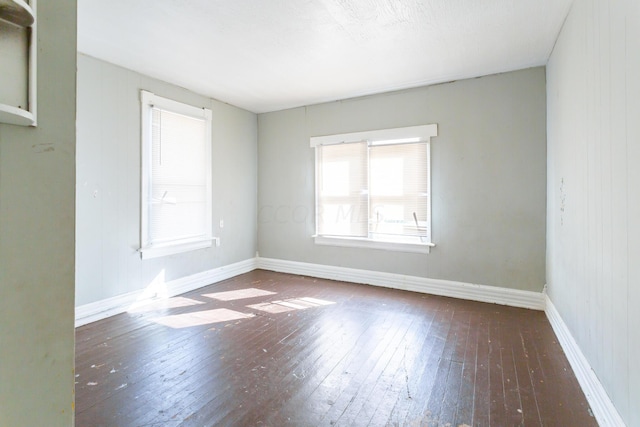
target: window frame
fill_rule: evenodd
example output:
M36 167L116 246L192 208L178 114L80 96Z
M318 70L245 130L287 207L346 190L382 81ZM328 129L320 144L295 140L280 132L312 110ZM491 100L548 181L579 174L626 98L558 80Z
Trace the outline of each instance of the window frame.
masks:
M141 195L140 248L141 259L147 259L201 249L213 246L213 236L212 197L212 164L211 160L212 146L212 113L210 109L197 107L160 96L145 90L141 90ZM204 233L200 236L187 239L178 239L154 244L150 233L152 189L152 155L153 147L152 128L152 111L154 107L176 114L187 116L205 121L205 158L209 159L205 164L206 193L205 214L208 219L204 225Z
M424 125L347 133L310 137L310 145L315 151L314 165L315 173L314 195L315 199L315 234L312 236L315 244L322 245L377 249L402 252L423 253L430 253L430 247L434 247L431 224L431 204L432 200L431 189L431 138L437 136L437 124ZM329 145L364 142L365 140L370 147L387 143L403 143L397 141L407 141L405 143L426 143L427 149L426 153L428 166L427 183L428 202L427 207L427 234L426 241L420 243L396 242L388 240L371 238L371 233L366 237L332 236L318 234L319 226L319 190L318 147ZM371 159L367 153L367 162ZM368 195L369 203L372 196Z

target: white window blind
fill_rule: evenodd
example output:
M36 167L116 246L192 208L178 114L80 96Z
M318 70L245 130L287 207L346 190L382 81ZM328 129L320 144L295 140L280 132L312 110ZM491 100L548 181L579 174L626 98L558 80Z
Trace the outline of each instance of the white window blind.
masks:
M152 165L150 223L150 239L155 245L171 241L206 237L208 232L207 203L207 158L204 157L206 140L206 121L153 107L152 112Z
M143 258L165 255L210 246L212 238L211 193L211 160L210 156L211 132L211 112L174 101L143 91L142 95L143 107L142 222L142 239L141 250Z
M342 246L368 246L390 249L423 252L433 245L431 241L430 150L430 138L437 135L436 124L404 128L388 129L311 138L311 145L316 148L316 243L335 244ZM381 246L370 242L386 243ZM416 245L427 249L416 249Z
M373 238L387 238L397 240L400 235L403 241L422 243L427 241L427 229L429 210L428 178L429 174L428 149L427 143L417 143L395 144L377 146L372 146L369 153L370 163L370 202L369 231Z

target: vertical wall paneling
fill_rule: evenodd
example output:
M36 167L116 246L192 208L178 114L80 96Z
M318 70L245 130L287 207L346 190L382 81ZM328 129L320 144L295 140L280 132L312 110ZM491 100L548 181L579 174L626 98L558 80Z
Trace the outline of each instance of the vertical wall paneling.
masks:
M640 401L640 376L632 364L640 357L640 310L640 262L640 176L637 165L640 154L639 146L640 88L638 81L640 67L640 5L635 1L576 0L573 5L547 66L548 109L547 116L548 146L547 280L550 297L619 413L628 425L640 425L640 407L634 403Z
M625 65L626 101L623 108L627 119L626 126L627 194L627 258L628 274L626 283L627 305L627 327L623 330L628 336L629 355L627 360L629 388L628 403L633 410L628 419L628 425L640 425L640 409L636 403L640 401L640 369L637 369L636 361L640 359L640 309L640 261L640 203L640 169L637 164L640 157L640 84L640 27L640 3L634 0L627 0L622 3L625 8L619 12L625 16L626 46L624 60Z
M628 182L629 170L627 165L628 149L627 129L629 118L626 112L626 101L628 82L625 68L627 43L626 38L627 29L624 8L610 6L610 16L608 48L610 52L609 74L610 84L610 108L611 126L609 136L611 143L611 178L612 186L610 206L611 218L611 271L609 288L612 295L609 314L611 324L618 332L610 335L611 339L609 344L611 369L610 377L619 379L620 387L610 387L612 399L623 414L629 411L629 396L628 392L629 382L629 325L627 317L630 308L626 290L629 286L628 275L629 256L628 247L629 210L628 205Z

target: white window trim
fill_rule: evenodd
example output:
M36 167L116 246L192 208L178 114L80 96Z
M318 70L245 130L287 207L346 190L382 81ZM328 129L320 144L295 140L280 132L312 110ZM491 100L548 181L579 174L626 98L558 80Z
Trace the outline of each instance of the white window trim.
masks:
M427 254L430 252L430 248L435 246L435 244L430 242L420 243L405 243L393 242L363 238L340 237L334 236L325 236L313 235L314 243L320 245L363 248L415 253L423 253Z
M177 240L154 245L149 243L149 201L151 197L152 170L151 139L152 135L151 114L151 107L156 106L177 113L200 119L204 119L207 123L206 130L206 138L208 142L205 147L205 154L206 158L211 158L211 129L212 113L210 109L196 107L159 96L149 91L141 90L141 209L141 246L139 250L142 259L148 259L210 247L217 238L212 236L212 177L211 162L207 162L207 169L206 173L208 201L206 208L208 221L206 227L204 236L186 240Z
M346 143L352 143L365 141L369 141L372 145L376 145L376 142L404 140L410 138L419 138L415 142L421 141L430 142L430 138L437 136L437 124L424 125L398 128L385 129L341 134L310 137L310 146L314 148L320 145L326 145Z
M427 159L429 166L429 173L427 177L427 190L430 197L428 208L428 219L429 241L422 243L412 243L396 242L366 238L319 235L313 235L314 243L320 245L376 249L403 252L420 253L429 254L431 247L437 246L432 242L431 225L431 165L430 146L431 138L437 136L437 124L431 124L408 127L386 129L310 137L310 147L315 148L319 146L367 141L371 145L377 145L387 143L399 143L428 142ZM317 149L314 167L316 172L314 192L316 213L318 209L317 200L318 191L317 186L318 181L317 168ZM316 222L316 231L319 226Z

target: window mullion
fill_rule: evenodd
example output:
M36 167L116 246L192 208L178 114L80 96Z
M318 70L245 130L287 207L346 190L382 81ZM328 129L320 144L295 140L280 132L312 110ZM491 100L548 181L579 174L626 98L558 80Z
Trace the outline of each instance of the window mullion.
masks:
M367 160L366 164L367 170L366 176L367 176L366 188L367 202L366 204L367 208L367 238L370 239L372 238L371 229L371 220L372 222L371 214L372 210L371 201L371 168L370 153L371 147L369 142L367 142L367 151L366 149Z

